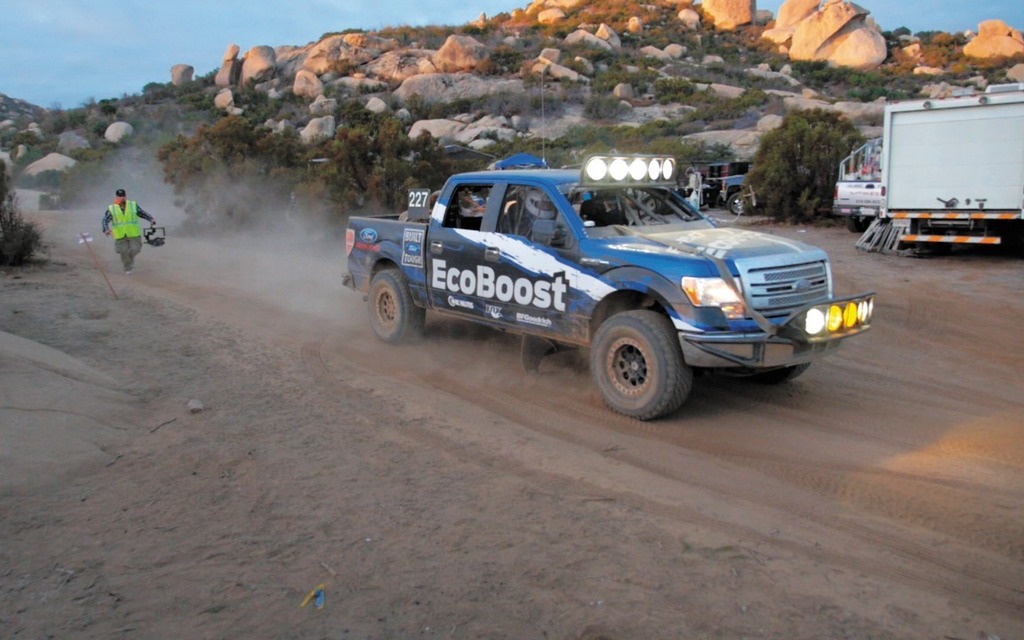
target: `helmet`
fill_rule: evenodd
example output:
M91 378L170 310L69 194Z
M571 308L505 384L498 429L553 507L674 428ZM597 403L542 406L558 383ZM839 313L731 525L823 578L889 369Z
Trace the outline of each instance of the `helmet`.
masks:
M548 197L539 189L533 188L526 193L525 204L527 212L533 217L543 219L553 219L555 216L555 209L554 205Z

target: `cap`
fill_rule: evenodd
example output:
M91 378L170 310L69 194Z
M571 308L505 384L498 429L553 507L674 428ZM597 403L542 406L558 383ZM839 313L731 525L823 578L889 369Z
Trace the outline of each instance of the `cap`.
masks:
M124 189L117 189L115 193L116 197L125 197L126 193Z

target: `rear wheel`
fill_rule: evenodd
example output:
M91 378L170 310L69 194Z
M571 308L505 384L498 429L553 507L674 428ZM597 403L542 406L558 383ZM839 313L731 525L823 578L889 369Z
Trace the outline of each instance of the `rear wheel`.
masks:
M425 320L425 310L415 305L405 277L398 269L386 269L373 276L369 290L369 317L371 326L378 338L388 343L397 343L421 335Z
M685 362L671 323L664 315L648 310L635 310L614 315L602 324L595 335L590 357L592 374L606 404L614 411L641 420L654 419L673 412L684 403L692 388L693 372Z
M866 218L858 216L847 216L845 221L848 231L856 233L862 233L867 230L870 223L870 221Z

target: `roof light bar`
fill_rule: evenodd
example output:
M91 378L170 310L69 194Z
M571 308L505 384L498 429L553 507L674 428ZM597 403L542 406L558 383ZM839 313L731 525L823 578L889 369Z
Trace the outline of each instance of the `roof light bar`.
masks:
M607 185L650 185L654 184L675 186L677 165L675 159L669 156L633 155L612 155L608 156L591 156L584 161L581 181L588 186Z

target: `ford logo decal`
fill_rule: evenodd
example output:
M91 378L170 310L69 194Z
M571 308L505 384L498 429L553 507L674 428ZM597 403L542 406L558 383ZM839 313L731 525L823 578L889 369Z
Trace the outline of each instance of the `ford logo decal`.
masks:
M420 252L420 245L416 243L409 243L405 245L405 251L410 254L414 255L418 255Z
M359 237L362 242L368 243L372 244L378 242L378 233L374 229L370 228L363 228L359 233Z

